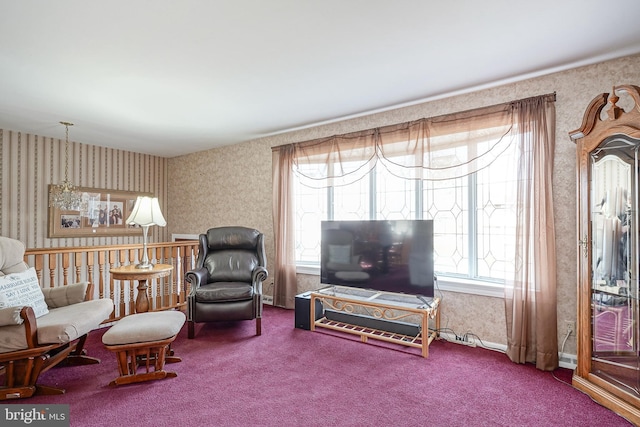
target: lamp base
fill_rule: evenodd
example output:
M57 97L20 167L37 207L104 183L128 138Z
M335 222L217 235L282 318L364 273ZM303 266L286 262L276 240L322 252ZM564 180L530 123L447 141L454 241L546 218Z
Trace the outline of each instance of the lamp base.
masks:
M151 269L153 268L153 264L146 262L148 263L141 263L136 265L136 268L139 269Z

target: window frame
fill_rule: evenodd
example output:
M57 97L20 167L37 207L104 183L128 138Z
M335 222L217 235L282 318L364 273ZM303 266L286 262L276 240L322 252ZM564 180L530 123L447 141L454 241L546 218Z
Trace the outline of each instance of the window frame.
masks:
M436 289L440 290L493 297L503 297L505 283L495 280L484 280L478 276L477 247L477 172L467 176L467 198L469 205L469 212L467 216L468 236L468 270L473 273L475 277L465 277L441 273L437 274ZM377 213L377 169L380 165L376 165L367 175L364 179L368 179L369 219L374 220ZM422 180L416 180L412 196L415 212L415 219L423 219L424 215L424 186ZM301 274L320 276L320 263L305 262L296 260L296 273ZM334 186L326 187L326 208L328 221L334 219Z

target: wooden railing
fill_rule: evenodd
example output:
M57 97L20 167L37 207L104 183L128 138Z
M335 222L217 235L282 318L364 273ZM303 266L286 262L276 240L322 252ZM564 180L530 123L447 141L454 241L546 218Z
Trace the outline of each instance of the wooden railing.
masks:
M135 301L137 294L137 282L126 280L114 280L109 273L110 269L117 266L137 263L142 253L142 244L121 245L86 247L70 247L35 249L26 249L24 261L36 270L42 287L65 286L72 283L89 282L93 284L94 291L93 298L111 298L114 302L114 312L106 322L112 322L135 312ZM185 273L194 267L197 255L198 241L180 241L176 242L148 244L148 257L151 262L173 265L174 269L168 277L148 281L148 293L150 304L150 310L186 309L186 297L189 291L189 285L185 279Z

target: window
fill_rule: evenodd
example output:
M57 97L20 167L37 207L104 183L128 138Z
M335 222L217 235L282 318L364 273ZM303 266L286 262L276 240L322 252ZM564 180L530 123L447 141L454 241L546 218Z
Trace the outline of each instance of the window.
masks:
M319 268L320 248L320 220L403 219L433 219L435 235L434 247L435 269L440 281L444 278L454 280L478 281L498 285L504 282L505 274L512 271L508 257L514 253L512 237L515 232L515 214L511 196L516 179L512 154L513 148L510 146L488 166L472 174L452 179L436 180L407 179L393 175L380 161L364 178L350 184L318 189L308 187L296 180L295 192L296 214L296 264ZM450 156L465 158L471 155L458 151L468 149L464 147L449 148L430 154L432 163ZM402 164L402 159L399 155L394 159Z
M518 335L514 324L520 324L535 311L550 319L555 318L556 269L552 187L555 115L555 94L547 94L496 105L273 147L274 229L276 242L275 267L278 278L275 285L289 304L293 301L297 273L314 273L297 265L303 257L317 265L318 220L344 215L376 217L432 218L442 243L434 249L438 289L473 293L503 298L508 312L507 329L515 349L530 338ZM535 294L535 307L523 299ZM305 225L299 220L312 218Z

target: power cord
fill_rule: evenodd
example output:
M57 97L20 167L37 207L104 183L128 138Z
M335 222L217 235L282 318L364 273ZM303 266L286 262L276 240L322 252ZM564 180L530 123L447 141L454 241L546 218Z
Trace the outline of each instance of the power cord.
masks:
M571 336L573 332L571 328L568 328L565 336L562 343L561 347L560 354L564 354L564 349L569 336ZM572 384L557 377L553 371L551 373L554 379L558 381L568 385L574 388Z
M566 335L561 346L561 350L560 353L563 354L564 352L564 348L568 338L573 332L571 328L568 328L566 334Z
M440 303L441 305L444 299L444 296L442 292L439 287L438 282L437 275L434 274L434 294L435 296L435 291L437 291L439 295L440 301Z
M474 333L469 332L465 335L473 338L479 342L481 347L489 350L496 351L501 353L505 353L505 351L501 349L493 347L486 345L478 335Z

